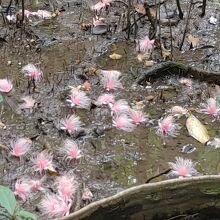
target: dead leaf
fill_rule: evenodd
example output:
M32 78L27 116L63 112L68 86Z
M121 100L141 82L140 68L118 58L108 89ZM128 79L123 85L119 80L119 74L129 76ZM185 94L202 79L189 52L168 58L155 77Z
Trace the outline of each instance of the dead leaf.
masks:
M116 53L112 53L114 54L109 55L110 58L114 60L118 60L122 58L122 55Z
M143 62L141 61L148 60L149 60L151 54L146 52L147 53L141 54L143 53L139 53L137 56L138 61Z
M171 58L171 53L166 49L165 48L163 44L161 44L162 54L163 59L166 60Z
M209 138L208 132L206 128L194 115L191 115L187 118L186 122L186 126L190 136L191 136L198 141L203 144L204 144L209 141L210 137Z
M0 129L6 129L6 125L0 121Z
M57 9L52 13L52 17L56 17L60 15L60 13L58 9Z
M97 73L97 69L95 67L91 67L88 69L88 73L92 75L98 74Z
M47 170L49 175L52 176L58 176L59 175L55 168L51 165L50 165Z
M149 67L154 65L154 61L152 60L145 60L144 63L145 66Z
M145 105L143 101L138 101L137 103L136 101L134 108L138 110L139 110L143 109Z
M196 37L192 36L194 35L189 35L188 38L188 42L193 45L191 46L194 48L198 46L199 44L200 38Z
M7 147L4 145L0 143L0 150L1 150L4 149L2 150L7 150Z
M141 14L144 15L146 14L146 10L145 9L144 4L140 4L136 3L137 4L133 4L135 11L136 11Z
M148 95L150 96L146 96L145 99L148 101L153 101L155 97L152 95Z

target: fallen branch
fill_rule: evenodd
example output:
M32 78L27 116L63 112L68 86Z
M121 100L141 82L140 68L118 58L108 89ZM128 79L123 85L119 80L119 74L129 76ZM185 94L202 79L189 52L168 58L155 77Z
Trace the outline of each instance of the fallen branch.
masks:
M177 75L181 77L192 77L201 81L205 81L209 83L212 83L220 85L220 72L217 72L207 71L197 68L186 65L180 63L168 61L168 62L161 63L152 67L152 68L146 71L143 75L138 78L137 83L139 84L143 84L147 81L151 81L165 76L166 75Z
M212 175L208 176L204 176L180 179L173 179L159 182L140 185L125 190L107 198L102 199L96 202L94 202L70 215L56 220L96 220L101 219L105 220L128 219L132 216L135 220L135 213L137 218L138 217L146 215L148 219L153 219L153 216L160 220L161 214L164 218L164 214L170 216L175 215L179 212L183 213L191 210L192 211L208 208L220 208L220 203L216 201L220 200L220 192L219 188L220 184L220 175Z

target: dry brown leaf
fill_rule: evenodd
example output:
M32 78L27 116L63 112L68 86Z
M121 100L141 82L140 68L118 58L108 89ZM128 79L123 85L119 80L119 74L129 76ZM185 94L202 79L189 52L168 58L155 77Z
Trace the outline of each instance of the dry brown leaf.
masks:
M144 106L145 106L143 101L138 101L140 102L136 102L134 108L135 106L135 109L139 110L144 108Z
M145 60L144 63L145 66L149 67L154 65L154 61L152 60Z
M155 97L152 95L148 95L150 96L146 96L145 98L147 101L151 101L154 100Z
M189 35L188 38L188 43L189 41L190 45L191 43L194 48L198 46L200 41L200 38L196 37L192 36L194 35Z
M59 175L55 168L51 165L50 165L47 170L49 175L52 176L58 176Z
M171 53L166 49L165 48L163 44L161 44L162 54L164 60L166 60L170 58L171 58Z
M52 13L52 17L56 17L60 15L60 13L58 9L57 9Z
M97 74L97 69L95 67L91 67L88 69L88 73L93 75Z
M203 144L204 144L209 141L210 137L209 138L208 132L206 128L194 115L191 115L187 118L186 122L186 126L190 136L191 136L198 141Z
M114 60L118 60L122 58L122 55L116 53L112 53L114 54L109 55L110 58Z
M0 150L7 150L7 147L4 145L0 143Z
M144 4L139 4L135 3L137 4L133 4L134 7L137 12L144 15L146 14L146 10L145 9Z
M6 125L0 121L0 129L5 129L6 127Z

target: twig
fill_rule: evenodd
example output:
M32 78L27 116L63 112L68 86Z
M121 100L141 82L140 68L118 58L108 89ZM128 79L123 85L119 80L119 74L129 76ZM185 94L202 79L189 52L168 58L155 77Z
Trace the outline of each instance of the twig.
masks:
M205 15L206 9L207 1L208 0L203 0L202 11L201 15L199 16L204 17Z
M148 183L152 180L160 176L167 174L171 171L171 169L167 169L167 170L152 177L148 179L145 183Z
M183 13L181 8L180 1L178 0L176 0L176 2L179 14L179 17L182 21L183 17Z
M194 0L190 0L190 4L189 9L187 15L186 25L184 31L182 40L179 47L180 52L182 50L182 46L183 46L187 31L187 29L189 22L190 15L192 7L193 3L192 5L193 1Z

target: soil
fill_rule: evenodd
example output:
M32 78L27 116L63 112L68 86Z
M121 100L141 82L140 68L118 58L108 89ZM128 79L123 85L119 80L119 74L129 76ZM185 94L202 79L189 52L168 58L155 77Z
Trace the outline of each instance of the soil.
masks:
M8 150L2 150L0 156L0 184L8 185L13 191L16 180L25 177L43 177L34 171L31 159L44 149L50 150L54 156L54 164L59 175L69 172L74 175L82 188L83 184L91 190L94 196L92 202L111 195L126 188L136 185L145 183L147 179L169 169L168 162L174 161L176 156L192 159L196 164L197 169L201 175L220 173L220 156L217 149L207 147L190 137L185 125L186 121L184 116L177 121L182 127L180 135L175 138L162 138L155 133L158 119L168 114L168 110L173 106L179 105L189 109L206 127L211 138L219 136L219 130L220 122L204 114L198 113L199 106L215 92L215 85L201 82L197 79L192 79L194 85L190 87L180 84L178 75L171 77L163 77L154 82L148 82L146 87L135 83L138 77L150 68L137 60L137 53L135 49L135 40L133 34L128 42L126 38L126 33L121 31L119 26L115 33L108 33L104 35L92 35L89 30L85 31L80 28L80 23L90 23L94 15L89 9L87 2L81 5L81 1L70 0L62 5L63 10L59 16L50 20L26 24L24 29L18 28L14 25L6 25L0 18L0 37L4 36L6 42L0 39L0 78L8 77L13 80L14 87L13 91L4 96L4 100L0 104L0 120L6 125L6 129L0 129L0 143L6 146L10 146L10 141L17 137L28 137L34 142L32 150L22 161L10 156ZM149 120L147 124L139 125L131 134L115 129L112 125L111 113L107 107L95 107L88 110L70 109L66 101L69 91L68 86L80 86L86 79L92 84L92 88L87 94L94 102L104 91L99 81L98 70L95 74L91 68L122 71L122 80L123 88L114 92L116 99L122 98L127 100L132 107L142 102L143 110L148 116ZM181 20L177 25L172 27L173 35L173 60L211 71L220 71L220 37L219 25L213 25L208 22L211 14L219 17L220 7L218 1L209 1L206 15L203 19L198 16L201 10L196 3L192 13L188 30L188 34L201 38L198 47L191 49L186 37L182 52L178 50L186 20ZM71 137L58 129L59 120L74 112L78 115L84 124L84 131L76 137ZM76 139L84 156L79 161L68 164L59 153L62 141L68 138ZM38 83L35 91L28 86L28 82L21 72L21 67L29 63L37 64L43 71L43 80ZM37 193L24 203L18 199L22 207L37 214L40 219L47 219L39 210L39 203L44 193ZM30 94L38 101L33 111L20 110L19 105L21 97ZM116 22L123 9L119 3L115 3L110 9L109 15L102 15L108 17L107 22ZM170 49L169 25L161 27L162 40L166 48ZM44 184L48 192L53 192L55 176L47 174L44 178ZM149 20L144 24L140 24L138 29L137 38L148 35ZM156 46L152 54L152 59L158 63L163 62L159 47ZM189 144L197 149L191 153L181 152L183 146ZM111 60L108 56L114 52L123 56L121 60ZM168 179L165 174L153 180L158 181ZM168 3L170 10L175 10L176 6ZM40 3L40 7L48 10L48 6ZM184 0L183 7L186 14L187 5ZM27 8L33 8L28 3ZM153 100L148 100L151 95ZM86 205L81 201L81 206Z

